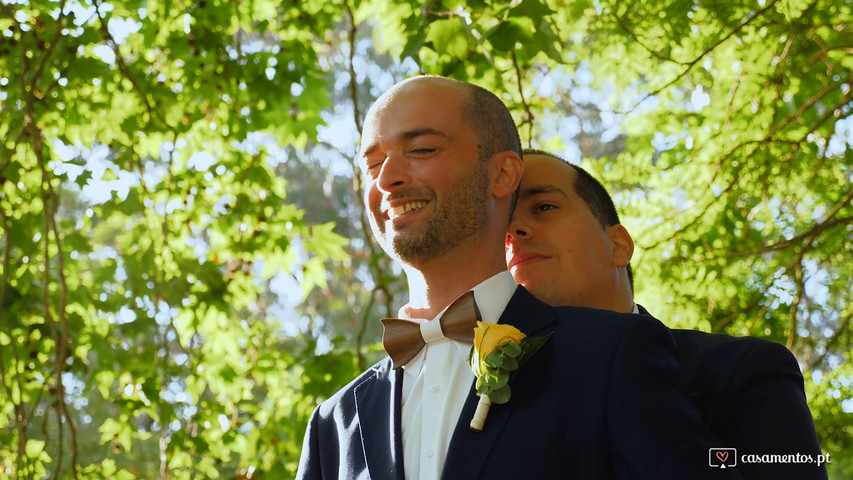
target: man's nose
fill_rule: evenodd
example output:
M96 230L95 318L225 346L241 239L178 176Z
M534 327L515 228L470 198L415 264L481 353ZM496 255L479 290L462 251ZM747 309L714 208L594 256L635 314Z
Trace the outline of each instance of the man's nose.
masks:
M396 188L406 185L411 182L410 169L409 163L405 155L389 152L381 166L377 179L377 184L379 189L386 192L390 192Z
M514 216L511 221L509 226L506 241L508 245L511 242L532 237L532 230L520 217Z

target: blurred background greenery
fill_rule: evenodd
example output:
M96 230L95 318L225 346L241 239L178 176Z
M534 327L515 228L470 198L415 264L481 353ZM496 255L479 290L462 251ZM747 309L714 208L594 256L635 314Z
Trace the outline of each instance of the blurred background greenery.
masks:
M417 73L442 74L481 85L499 94L512 110L526 147L549 149L592 171L612 192L638 247L634 260L638 300L670 326L766 338L788 345L803 367L809 401L832 478L853 477L853 363L851 357L853 214L853 120L853 3L849 0L780 0L701 2L690 0L343 1L339 0L131 0L119 2L3 0L0 6L0 441L0 478L291 478L295 472L307 419L315 405L381 357L379 318L392 315L408 299L400 270L375 246L363 221L359 175L353 160L365 110L390 84Z

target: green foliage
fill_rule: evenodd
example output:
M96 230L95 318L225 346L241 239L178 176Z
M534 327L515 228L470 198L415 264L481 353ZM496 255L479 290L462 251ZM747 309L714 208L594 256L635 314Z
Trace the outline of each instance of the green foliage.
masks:
M406 300L400 272L372 242L360 204L361 193L352 159L366 105L393 82L417 71L468 80L497 92L510 106L526 145L571 153L611 188L638 247L633 260L638 300L671 325L767 338L784 343L797 355L806 375L808 396L833 478L853 472L853 364L851 360L853 213L851 33L853 6L849 0L696 3L682 0L633 2L530 0L497 3L478 0L229 2L209 1L15 2L0 7L0 369L0 470L14 478L288 478L294 475L306 422L314 406L379 357L377 317L390 316ZM506 352L493 365L523 361ZM496 376L482 381L507 388L506 379Z

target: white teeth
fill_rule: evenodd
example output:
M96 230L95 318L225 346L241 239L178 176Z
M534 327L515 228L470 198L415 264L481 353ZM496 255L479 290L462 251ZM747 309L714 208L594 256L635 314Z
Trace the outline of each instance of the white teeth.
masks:
M427 201L417 201L394 207L389 209L389 218L392 219L396 217L417 209L423 208L427 205Z

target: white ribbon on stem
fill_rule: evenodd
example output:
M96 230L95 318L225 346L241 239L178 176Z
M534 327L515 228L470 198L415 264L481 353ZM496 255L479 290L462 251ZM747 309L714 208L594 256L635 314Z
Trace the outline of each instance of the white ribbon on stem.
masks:
M484 423L487 417L489 409L492 403L487 395L479 395L479 401L472 419L470 423L470 429L475 432L479 432L483 430Z

